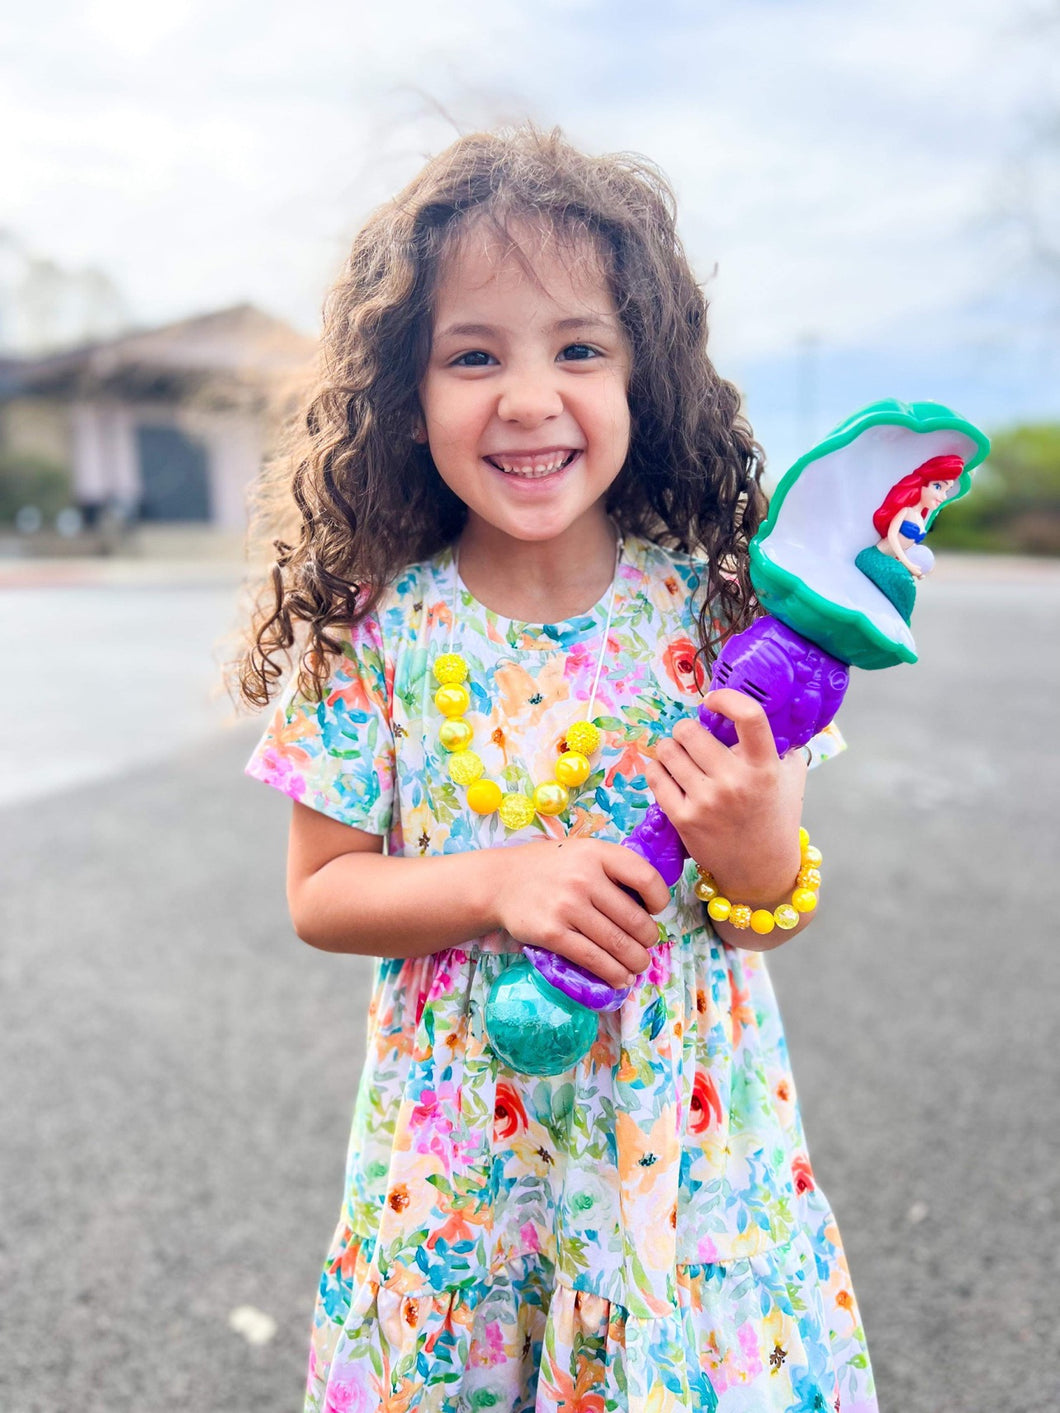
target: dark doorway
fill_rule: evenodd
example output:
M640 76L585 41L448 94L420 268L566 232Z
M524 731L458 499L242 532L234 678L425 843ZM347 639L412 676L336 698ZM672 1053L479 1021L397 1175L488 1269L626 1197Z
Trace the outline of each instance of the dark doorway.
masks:
M210 507L208 467L205 449L175 427L142 425L137 428L137 444L141 487L140 518L145 521L210 521Z

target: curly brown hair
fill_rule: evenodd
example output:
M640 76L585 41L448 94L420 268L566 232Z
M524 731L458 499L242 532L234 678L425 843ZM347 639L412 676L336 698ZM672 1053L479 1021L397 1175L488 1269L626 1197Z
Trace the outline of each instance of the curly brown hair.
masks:
M259 490L250 545L272 542L277 556L258 593L241 657L234 666L240 695L247 704L266 706L298 640L299 688L319 700L327 678L329 657L342 649L333 631L371 613L385 588L404 567L436 553L459 537L467 510L434 468L429 449L412 435L420 420L418 393L429 354L433 295L441 262L472 220L486 220L520 252L511 230L528 221L573 245L588 239L599 253L632 351L628 400L632 426L628 458L608 493L607 510L621 530L705 558L704 592L697 610L701 653L711 660L721 629L746 627L755 614L746 546L762 519L761 453L740 410L739 393L717 374L707 354L707 305L675 230L675 196L663 175L649 160L624 154L590 157L573 148L559 133L524 127L463 137L429 163L403 191L373 214L355 239L344 271L326 299L318 380Z

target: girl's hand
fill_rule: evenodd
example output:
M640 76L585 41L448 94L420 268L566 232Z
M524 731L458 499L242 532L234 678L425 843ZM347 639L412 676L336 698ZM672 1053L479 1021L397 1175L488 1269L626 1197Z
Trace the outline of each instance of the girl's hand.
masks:
M728 897L744 903L773 907L793 888L800 861L798 838L806 770L802 750L778 757L769 721L762 707L750 697L731 688L710 692L705 699L708 708L729 718L735 725L739 743L730 749L719 742L693 717L678 722L671 738L659 741L655 760L645 760L644 773L659 805L675 825L693 860L711 872Z
M617 844L588 839L568 838L493 851L497 883L496 907L499 924L520 942L548 949L580 965L614 987L627 987L649 965L649 950L658 940L658 929L650 914L665 909L671 894L656 869L631 850ZM638 894L645 906L629 895L626 888Z

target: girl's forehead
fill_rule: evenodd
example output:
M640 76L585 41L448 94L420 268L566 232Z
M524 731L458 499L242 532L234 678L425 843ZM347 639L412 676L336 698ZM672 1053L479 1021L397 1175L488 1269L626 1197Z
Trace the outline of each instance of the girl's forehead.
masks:
M453 306L486 303L501 299L534 299L558 306L589 310L596 314L617 312L601 250L587 234L564 232L522 223L501 230L477 221L461 232L442 260L435 289L434 306L436 319Z

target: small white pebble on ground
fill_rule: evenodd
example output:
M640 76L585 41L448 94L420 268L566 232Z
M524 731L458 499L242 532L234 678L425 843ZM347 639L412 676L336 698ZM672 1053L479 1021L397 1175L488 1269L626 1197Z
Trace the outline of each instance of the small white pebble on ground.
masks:
M916 1225L924 1221L929 1213L929 1209L926 1203L918 1201L912 1204L907 1213L907 1219L910 1224Z
M228 1325L235 1332L242 1335L249 1344L257 1346L263 1345L271 1341L277 1330L276 1321L266 1313L250 1305L242 1305L232 1310L228 1318Z

